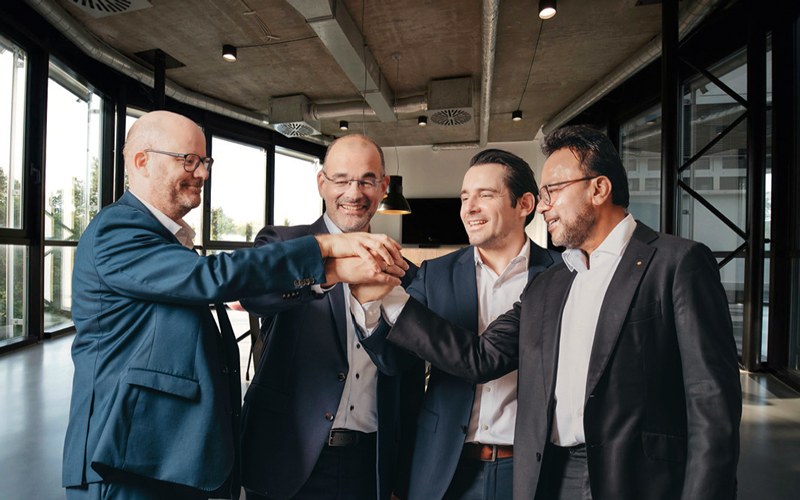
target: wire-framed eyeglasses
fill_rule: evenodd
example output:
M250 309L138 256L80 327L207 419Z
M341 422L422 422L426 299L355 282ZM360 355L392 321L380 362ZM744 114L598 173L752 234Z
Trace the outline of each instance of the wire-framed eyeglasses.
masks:
M204 158L192 153L186 154L182 154L162 151L149 149L146 149L145 152L151 152L179 158L183 158L184 162L183 167L185 171L192 173L202 164L209 173L214 161L213 158L209 157Z
M321 171L323 177L332 184L337 191L346 191L349 187L351 183L355 183L361 192L376 192L385 178L385 176L380 179L372 178L354 179L350 180L337 178L338 179L332 179L327 176L324 170Z
M539 197L541 202L545 205L549 205L551 201L551 188L558 186L562 186L567 187L567 185L578 182L591 180L596 178L600 176L591 176L582 178L558 182L549 184L541 187L539 191Z

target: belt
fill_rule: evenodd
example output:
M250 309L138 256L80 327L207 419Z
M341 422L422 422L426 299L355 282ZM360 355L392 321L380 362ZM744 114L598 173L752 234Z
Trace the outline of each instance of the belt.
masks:
M370 438L374 437L376 433L365 433L358 431L343 429L332 429L329 433L329 435L326 441L326 445L332 447L344 447L353 446L365 441Z
M513 445L492 445L476 443L465 443L462 452L462 457L484 461L494 462L496 459L501 458L513 457Z

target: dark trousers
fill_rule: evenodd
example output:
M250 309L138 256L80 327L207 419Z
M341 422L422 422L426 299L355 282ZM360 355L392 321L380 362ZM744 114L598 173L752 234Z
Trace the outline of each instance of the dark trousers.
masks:
M493 462L467 458L462 457L459 461L456 471L449 487L442 500L512 500L513 492L513 457L500 458Z
M568 447L560 447L547 442L543 459L535 500L591 500L591 494L586 449L584 444Z
M324 447L308 479L292 500L376 500L378 496L376 464L376 434L372 433L355 445L338 447L330 446ZM247 500L271 500L271 499L246 488Z

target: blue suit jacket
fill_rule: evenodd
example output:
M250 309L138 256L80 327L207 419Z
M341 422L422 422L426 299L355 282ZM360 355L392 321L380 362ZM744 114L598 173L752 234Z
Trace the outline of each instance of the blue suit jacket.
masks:
M452 481L462 450L471 414L476 385L433 367L417 422L418 427L411 465L408 500L426 500L441 499ZM411 286L407 290L410 295L439 315L473 332L478 332L478 313L479 309L474 254L474 247L470 246L442 257L424 262ZM531 241L528 274L529 281L542 271L562 261L559 253L543 249Z
M231 474L234 488L239 481L236 472L240 381L238 353L226 315L221 314L222 336L207 305L236 300L244 296L294 288L325 279L318 243L312 237L261 249L250 249L205 258L186 248L131 194L126 192L118 202L100 211L83 234L77 248L73 276L73 318L77 331L72 350L75 368L70 415L64 451L63 485L67 487L98 481L120 471L211 491L220 488Z
M246 394L242 419L243 486L277 500L283 500L294 495L307 480L322 450L334 422L326 420L326 414L336 415L344 388L344 377L348 372L346 344L346 321L343 288L339 283L333 290L317 297L307 288L294 293L275 294L243 300L242 304L248 311L263 317L262 327L265 343L254 378ZM385 338L361 342L379 369L377 394L378 424L377 476L379 489L377 499L388 499L395 487L399 469L408 461L402 457L401 441L409 429L423 390L424 363L404 351L386 342ZM329 232L321 217L312 225L287 227L267 226L259 234L254 245L268 248L281 241ZM402 281L406 287L415 275L416 267L412 264Z

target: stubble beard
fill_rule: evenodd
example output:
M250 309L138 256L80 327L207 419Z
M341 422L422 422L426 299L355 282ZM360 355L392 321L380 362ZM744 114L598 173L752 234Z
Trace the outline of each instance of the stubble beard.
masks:
M596 217L594 213L590 208L590 204L587 202L582 206L580 211L571 222L561 218L560 222L562 226L562 236L557 240L553 237L553 244L557 246L563 246L569 249L579 248L587 239L596 221Z

